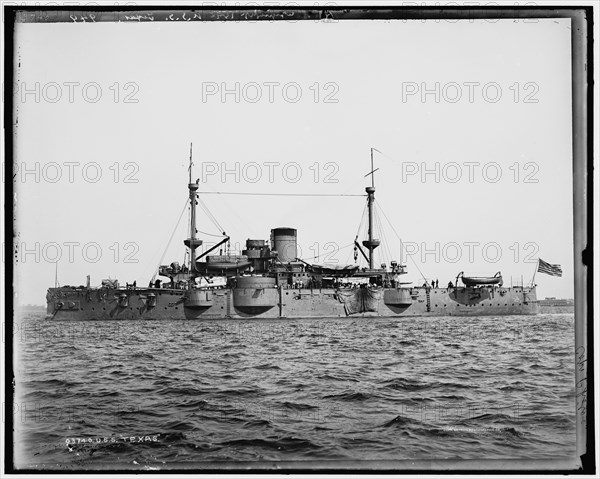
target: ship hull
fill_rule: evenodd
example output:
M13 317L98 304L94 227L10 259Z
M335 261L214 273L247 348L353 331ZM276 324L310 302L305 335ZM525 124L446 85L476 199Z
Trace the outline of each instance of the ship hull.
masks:
M189 293L183 290L153 288L131 289L115 288L87 289L49 288L47 298L47 318L55 320L148 320L179 319L184 320L239 319L273 319L361 317L476 316L535 315L540 312L535 288L512 287L408 288L383 288L373 291L362 288L352 290L324 289L289 289L279 287L275 288L244 288L207 290L202 292L202 298L190 298Z

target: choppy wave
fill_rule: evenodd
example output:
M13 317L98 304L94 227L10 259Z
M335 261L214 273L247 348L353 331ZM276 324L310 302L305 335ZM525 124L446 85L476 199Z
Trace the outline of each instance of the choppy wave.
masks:
M172 462L378 459L460 458L464 459L549 458L573 456L575 449L575 404L572 315L494 318L340 319L267 321L164 321L159 324L136 321L122 323L94 322L95 332L106 328L111 334L91 335L69 323L44 321L40 314L19 318L19 332L35 327L36 335L15 335L16 375L15 446L17 465L61 464L69 468L95 469L117 462L124 468L162 467Z

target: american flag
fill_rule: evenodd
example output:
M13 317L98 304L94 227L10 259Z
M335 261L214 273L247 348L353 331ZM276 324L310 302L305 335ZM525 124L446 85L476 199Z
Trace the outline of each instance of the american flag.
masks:
M538 267L537 271L541 273L547 274L549 275L561 277L562 275L562 270L560 265L556 264L550 264L538 258Z

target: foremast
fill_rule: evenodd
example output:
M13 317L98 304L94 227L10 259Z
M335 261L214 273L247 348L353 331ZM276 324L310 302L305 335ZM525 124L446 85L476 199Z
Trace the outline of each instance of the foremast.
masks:
M199 276L196 263L196 249L203 244L202 240L196 237L197 230L196 227L196 217L197 191L199 188L199 180L192 182L192 168L193 164L192 157L192 143L190 146L189 182L188 184L190 208L190 237L184 240L184 244L190 249L190 260L189 269L192 281L189 283L192 284L195 277Z

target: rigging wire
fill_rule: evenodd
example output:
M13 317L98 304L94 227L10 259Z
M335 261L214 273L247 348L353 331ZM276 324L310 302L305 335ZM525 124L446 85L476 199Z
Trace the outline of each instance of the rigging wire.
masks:
M364 197L368 195L362 194L328 194L306 193L264 193L242 192L215 192L205 191L200 194L230 195L235 195L258 196L275 196L310 197Z
M398 239L402 242L402 240L400 236L387 216L384 211L383 208L378 205L378 208L381 212L387 221L393 231Z
M172 232L165 248L157 266L152 277L152 281L155 280L158 273L158 268L162 263L170 245L177 230L188 205L187 197L183 208L175 226Z
M217 237L219 238L223 238L223 234L218 234L220 235L214 234L213 234L206 232L198 230L197 231L197 232L207 236Z
M368 216L368 199L365 203L361 218L358 229L356 235L356 239L360 238L365 224ZM358 263L360 264L363 258L362 259L362 254L358 254ZM348 256L347 263L349 260L349 258L352 253L351 251Z
M388 265L390 264L392 257L389 247L388 241L383 227L383 223L381 222L377 208L375 208L375 214L380 237L382 245L380 246L381 250L381 255L383 258L385 263Z
M219 231L223 232L224 230L213 215L212 214L208 208L202 201L199 197L197 197L198 203L209 219L219 230Z
M377 250L380 265L383 262L387 262L385 246L385 239L382 231L377 212L377 208L373 208L373 215L374 237L380 240L380 246ZM384 245L382 248L381 243L383 243Z
M368 200L366 200L364 204L363 215L361 219L360 230L361 233L364 234L365 230L368 226Z
M386 235L385 231L383 227L383 222L382 222L379 214L380 210L378 203L375 203L375 213L377 224L379 228L380 233L380 237L383 243L385 254L386 252L386 262L391 262L393 256L390 249L388 239Z
M247 222L248 216L246 215L240 215L240 211L239 207L232 207L227 200L225 196L222 196L220 204L226 208L229 212L228 217L230 218L234 218L237 225L245 227L245 230L250 231L252 236L258 237L261 233L254 233L256 226L254 222ZM210 185L205 183L203 186L203 192L206 192L208 194L217 194L218 192L213 191L209 191ZM198 198L202 193L198 193Z
M395 159L391 157L379 150L374 148L375 151L377 151L384 157L396 164L401 164L401 162L399 162Z
M361 233L363 228L366 220L368 207L368 205L365 201L365 205L364 207L359 225L357 232L357 236L358 238Z
M387 216L382 208L380 208L382 213L390 226L400 241L402 246L402 256L400 259L401 263L404 256L402 239ZM424 275L414 260L411 255L409 257L413 264L416 268L419 273L424 280L427 281L426 277Z

